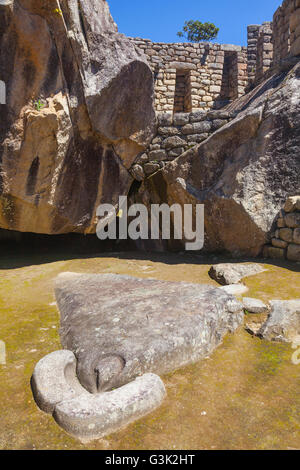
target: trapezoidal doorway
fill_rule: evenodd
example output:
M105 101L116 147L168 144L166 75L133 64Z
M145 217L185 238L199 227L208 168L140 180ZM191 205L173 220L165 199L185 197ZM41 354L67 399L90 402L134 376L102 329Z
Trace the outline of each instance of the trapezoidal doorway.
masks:
M181 70L177 70L176 75L175 97L174 98L174 114L183 112L186 113L192 111L191 92L191 86L190 71Z

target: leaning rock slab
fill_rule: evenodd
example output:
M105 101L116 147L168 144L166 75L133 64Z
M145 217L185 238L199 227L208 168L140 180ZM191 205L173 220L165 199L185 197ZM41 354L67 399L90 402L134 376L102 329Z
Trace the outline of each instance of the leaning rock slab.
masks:
M109 390L126 384L144 373L164 374L205 357L211 353L221 342L226 333L235 330L243 321L243 307L237 300L220 289L205 285L160 281L152 279L140 279L122 275L108 274L94 275L66 273L57 277L55 293L61 316L61 325L60 334L63 347L74 352L77 359L77 375L82 386L92 393Z
M212 266L209 272L210 277L215 280L222 285L226 285L237 284L245 277L254 275L266 271L263 267L258 264L248 264L246 265L234 263L225 263Z
M267 340L287 342L293 342L295 337L297 337L300 333L300 298L295 300L287 300L289 301L275 300L270 302L271 308L271 312L269 317L258 333L258 335Z
M65 431L78 438L86 441L102 437L124 427L133 421L151 412L161 404L165 396L165 386L159 377L153 374L146 374L127 385L110 392L100 393L93 395L86 391L80 384L76 375L76 359L72 351L62 350L53 352L39 361L35 368L31 381L32 389L35 400L39 407L44 411L51 414L57 422Z

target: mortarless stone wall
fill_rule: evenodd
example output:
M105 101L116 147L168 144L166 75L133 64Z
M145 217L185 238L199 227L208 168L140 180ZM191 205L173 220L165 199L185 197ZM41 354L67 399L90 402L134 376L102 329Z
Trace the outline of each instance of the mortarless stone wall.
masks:
M272 246L267 245L264 250L264 256L277 259L284 259L286 258L291 261L300 261L300 196L295 196L288 199L283 209L280 213L276 223L277 226L275 231L272 235Z
M224 107L267 78L278 69L285 60L300 54L300 0L285 0L274 14L273 22L266 22L261 25L251 25L247 27L248 39L248 47L203 43L155 43L147 39L131 38L136 48L144 53L152 70L155 84L155 106L158 124L157 133L146 151L138 156L131 168L131 172L136 180L141 181L163 167L165 163L178 157L190 148L206 139L220 127L228 122L233 116L226 112Z
M247 48L239 46L204 43L174 43L170 44L160 43L154 43L149 40L137 38L131 38L137 48L144 52L153 71L155 83L155 107L157 112L167 112L171 113L196 111L201 110L220 109L235 99L243 95L248 84L247 73Z
M282 4L276 11L273 18L273 34L274 56L274 65L278 65L283 60L288 58L288 57L300 55L300 0L285 0Z
M147 151L138 156L131 170L132 175L136 180L140 181L158 171L169 161L171 161L178 157L186 151L205 140L214 132L221 127L229 122L234 116L230 113L220 110L213 110L208 112L202 111L198 111L190 113L179 113L173 115L169 113L161 113L157 115L158 123L157 134L152 141Z

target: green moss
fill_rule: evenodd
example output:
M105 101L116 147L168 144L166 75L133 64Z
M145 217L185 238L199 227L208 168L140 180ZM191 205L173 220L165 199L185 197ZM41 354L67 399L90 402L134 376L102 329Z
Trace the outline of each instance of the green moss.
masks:
M180 280L217 285L208 276L209 263L199 264L198 258L169 255L154 255L145 261L143 255L135 253L125 258L105 256L88 259L76 259L46 263L37 257L34 265L28 265L28 259L24 259L24 267L13 268L21 263L20 259L10 258L12 269L2 269L0 279L0 339L7 343L7 365L0 367L1 428L0 433L0 449L154 449L273 449L300 448L299 416L300 412L300 366L293 365L291 361L292 350L289 345L265 342L250 336L241 328L234 334L227 335L222 345L207 359L163 377L167 390L167 397L159 409L121 431L101 440L85 445L69 436L57 426L52 418L38 410L33 400L30 387L30 378L35 365L42 356L61 347L58 334L59 316L54 303L53 280L62 271L116 273L170 280ZM274 298L286 299L295 297L300 288L299 273L284 264L280 266L268 265L269 271L247 279L246 283L250 290L247 295L260 298L265 301Z

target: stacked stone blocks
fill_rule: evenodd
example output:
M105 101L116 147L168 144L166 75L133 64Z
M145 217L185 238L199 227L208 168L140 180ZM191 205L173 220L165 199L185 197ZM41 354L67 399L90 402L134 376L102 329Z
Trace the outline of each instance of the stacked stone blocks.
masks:
M280 212L279 217L276 223L277 227L272 239L272 246L266 245L264 252L264 256L267 257L279 259L287 259L291 261L300 261L300 196L295 196L289 198L286 202L284 209Z
M209 112L198 111L189 113L178 113L174 115L167 113L159 113L157 116L158 126L157 133L146 151L138 156L134 164L131 169L131 173L136 180L141 181L145 178L150 176L161 168L168 162L173 160L178 157L191 148L205 140L214 132L230 121L235 115L219 110L213 110Z
M137 48L144 53L153 71L155 84L155 107L157 112L167 112L172 113L180 111L186 112L199 110L208 111L213 108L220 109L234 99L243 95L248 84L247 71L247 48L238 46L203 43L154 43L149 40L137 38L131 38ZM174 105L179 101L179 96L184 97L180 107ZM182 90L183 82L182 76L185 76L186 90ZM226 75L228 80L223 81ZM226 60L231 56L231 61ZM230 68L226 67L229 62Z
M300 0L285 0L275 13L273 19L273 34L274 56L274 65L278 65L285 59L291 56L296 56L300 55Z

